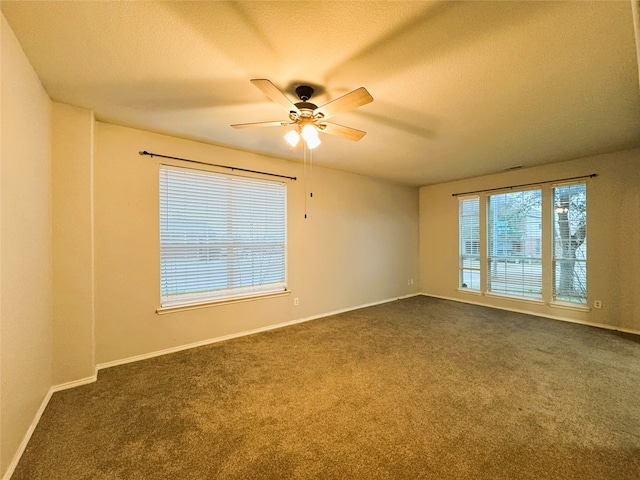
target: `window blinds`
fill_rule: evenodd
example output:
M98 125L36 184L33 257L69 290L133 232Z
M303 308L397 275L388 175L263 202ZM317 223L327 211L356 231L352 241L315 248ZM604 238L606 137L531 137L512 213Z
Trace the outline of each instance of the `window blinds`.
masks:
M286 290L286 186L281 183L234 176L162 167L160 171L160 255L161 307L219 300Z
M499 294L538 299L542 298L542 260L541 243L542 237L541 190L529 190L518 192L489 195L488 200L488 268L487 275L488 291Z
M587 255L586 184L559 185L554 187L553 192L554 209L553 216L554 233L553 244L553 300L558 301L585 304L587 300L587 273L586 269Z
M459 247L460 287L472 290L480 291L480 206L479 208L480 200L478 196L469 198L460 198L459 203Z

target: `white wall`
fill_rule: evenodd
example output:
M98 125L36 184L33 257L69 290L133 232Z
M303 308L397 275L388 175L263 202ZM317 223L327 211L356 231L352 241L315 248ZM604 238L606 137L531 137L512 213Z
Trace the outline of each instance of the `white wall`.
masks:
M640 150L632 150L465 180L420 188L420 255L421 291L426 294L490 306L524 311L535 314L640 332ZM483 296L458 291L458 199L451 194L590 174L595 172L598 176L588 181L588 297L592 307L594 300L602 300L603 309L592 309L588 312L579 312L553 307L548 304L536 305L522 301Z
M4 475L51 386L52 378L51 286L50 131L50 100L3 16L1 20L1 86L0 169L1 173L0 216L0 331L1 337L0 428L0 476Z
M418 292L418 190L324 168L313 168L313 197L307 200L308 219L304 218L304 184L302 163L285 161L98 122L96 130L95 186L96 292L96 347L97 363L102 364L290 321L399 297ZM161 315L154 313L159 304L159 255L158 168L163 159L138 155L141 150L299 177L299 181L288 181L288 278L291 295ZM294 307L293 298L299 298L300 306ZM416 280L413 286L406 285L409 278Z

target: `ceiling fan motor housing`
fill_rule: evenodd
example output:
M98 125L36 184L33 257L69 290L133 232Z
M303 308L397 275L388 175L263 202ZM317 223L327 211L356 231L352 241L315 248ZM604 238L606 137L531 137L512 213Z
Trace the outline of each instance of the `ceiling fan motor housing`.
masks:
M300 117L305 118L311 118L313 115L313 111L317 109L316 105L307 101L311 98L314 93L314 88L310 86L306 85L298 85L295 90L296 94L301 101L294 104L300 112Z
M298 97L302 102L306 102L308 100L313 96L314 92L314 88L310 86L306 85L299 85L295 90L296 94Z

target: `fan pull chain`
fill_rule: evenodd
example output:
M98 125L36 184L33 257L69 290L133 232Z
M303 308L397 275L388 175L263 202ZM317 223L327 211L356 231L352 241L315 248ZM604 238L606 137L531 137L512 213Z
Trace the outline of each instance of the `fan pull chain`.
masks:
M308 197L311 198L314 196L312 191L313 187L313 159L312 150L308 148L306 142L303 143L304 159L304 167L303 171L304 179L304 218L307 219L307 193L309 193ZM309 175L307 175L307 155L309 160ZM309 188L306 186L309 185Z
M312 150L309 150L310 168L309 178L310 188L310 198L314 197L313 196L313 155Z
M313 150L309 149L309 198L313 198Z
M304 217L306 220L307 216L307 152L308 148L306 144L307 143L303 141L303 146L304 156L303 154L304 162L303 174L304 178Z

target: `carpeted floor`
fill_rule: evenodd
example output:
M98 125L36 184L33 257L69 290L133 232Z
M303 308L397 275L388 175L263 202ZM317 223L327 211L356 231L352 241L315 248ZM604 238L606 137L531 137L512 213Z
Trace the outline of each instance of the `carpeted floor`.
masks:
M11 480L66 479L518 479L640 479L640 338L615 332L426 297L415 297L101 371L97 383L54 394Z

